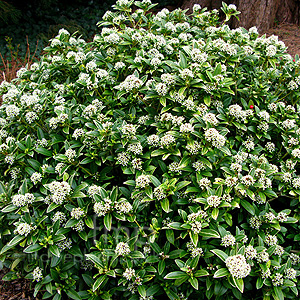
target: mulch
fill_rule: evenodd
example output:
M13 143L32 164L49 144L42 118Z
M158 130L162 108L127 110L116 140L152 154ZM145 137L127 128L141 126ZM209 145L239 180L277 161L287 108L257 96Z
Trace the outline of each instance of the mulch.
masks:
M33 286L30 280L27 280L22 278L10 281L6 281L2 280L3 276L10 270L7 269L2 269L4 270L0 270L0 300L36 300L40 299L33 296L34 291Z

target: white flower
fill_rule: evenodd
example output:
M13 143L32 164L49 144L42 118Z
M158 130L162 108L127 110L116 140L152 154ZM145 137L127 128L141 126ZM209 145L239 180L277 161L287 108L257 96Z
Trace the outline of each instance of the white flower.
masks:
M210 195L207 199L207 204L210 206L214 207L218 207L221 203L222 199L221 201L221 197L213 195L211 197Z
M126 268L126 269L122 276L126 278L127 280L131 280L134 276L135 278L135 270L131 268Z
M291 154L292 156L296 158L300 158L300 149L294 149Z
M225 261L226 265L229 271L233 277L238 278L244 278L248 276L251 270L251 269L250 265L246 262L246 260L244 256L240 254L232 256L229 256Z
M225 235L222 239L221 244L221 245L225 247L227 247L235 245L236 240L234 236L230 234Z
M279 273L276 273L274 277L272 278L272 282L274 286L278 286L283 285L284 279L283 280L283 275Z
M215 126L215 124L216 126L219 122L216 117L215 114L211 113L208 113L203 116L203 120Z
M57 243L57 245L60 250L71 249L72 245L72 241L69 237L68 239L63 240Z
M73 208L71 212L71 217L78 220L83 217L84 217L86 213L85 212L82 208L78 207L79 208Z
M115 252L118 256L124 256L128 255L131 251L129 245L127 243L121 242L119 243L118 243L116 247Z
M253 185L255 181L253 177L250 175L245 175L247 176L243 176L241 179L241 181L244 185L249 186Z
M133 208L131 204L127 201L124 201L117 203L115 206L116 209L119 214L127 214L132 211Z
M252 259L256 258L257 254L257 252L255 248L251 245L248 245L245 249L245 255L246 259L248 259L252 260Z
M70 148L66 150L65 155L69 161L72 161L76 156L76 151Z
M88 189L88 195L91 197L95 195L95 194L99 194L100 192L100 187L96 185L91 185Z
M28 224L26 223L20 223L17 227L15 231L17 234L26 236L30 233L33 228Z
M139 175L141 176L137 177L136 182L136 188L144 188L150 184L151 182L149 175Z
M277 237L273 235L268 234L267 236L266 234L265 240L264 240L267 245L270 246L276 245L278 241Z
M296 279L297 271L295 269L291 268L287 268L285 271L286 276L285 277L290 280L292 280Z
M20 111L20 109L15 105L10 105L6 106L6 114L9 119L13 119L15 117L19 115Z
M180 132L185 133L193 132L194 130L194 128L192 124L188 123L185 123L181 124L180 128Z
M33 270L32 274L33 276L33 280L38 282L42 280L43 278L42 269L38 267L37 267Z
M141 143L137 143L133 144L129 144L128 148L126 149L130 152L131 152L136 155L141 155L143 151L143 147L142 147Z
M126 77L125 81L120 84L119 86L120 90L125 90L127 92L134 90L132 89L137 89L144 83L141 80L134 75L130 75Z
M109 198L105 198L103 202L96 202L94 205L94 212L99 216L104 216L111 210L112 206L112 202Z
M192 71L192 70L185 68L187 69L180 70L180 74L179 76L184 79L193 78L194 76L193 72Z
M163 147L167 147L175 143L176 141L174 137L173 136L169 134L165 134L165 135L161 137L160 142L161 146Z
M127 166L129 164L130 158L131 158L129 153L125 152L121 152L123 153L118 153L117 158L118 163L122 165L123 166Z
M262 250L264 251L258 253L256 258L258 263L262 263L265 262L265 263L269 261L269 255L267 251L266 250Z
M202 7L198 4L194 4L193 8L193 12L198 12L201 8Z
M32 174L30 178L30 179L33 183L35 185L39 182L43 181L42 180L42 174L38 172L36 172Z
M273 45L269 45L266 49L266 56L271 57L275 56L277 51L277 48Z
M66 217L65 213L59 211L57 212L56 212L52 218L53 223L54 223L58 220L60 221L60 225L61 224L67 221L67 217Z

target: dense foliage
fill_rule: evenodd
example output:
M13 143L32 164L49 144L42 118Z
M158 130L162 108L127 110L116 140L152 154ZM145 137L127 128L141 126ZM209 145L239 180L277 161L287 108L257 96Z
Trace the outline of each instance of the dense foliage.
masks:
M299 163L300 156L299 139L300 128L299 111L300 60L287 55L285 45L275 37L258 37L257 28L232 30L218 19L218 10L209 12L197 5L189 17L180 8L170 13L166 8L154 15L146 12L155 6L148 0L139 1L118 0L114 12L107 11L100 23L101 33L88 43L62 29L45 50L47 54L29 69L19 69L18 78L13 83L2 82L0 88L4 104L0 108L0 125L1 261L13 270L7 276L13 278L19 271L36 282L36 292L43 291L45 299L161 299L167 296L171 299L296 299L298 294L297 277L299 273L299 200L300 190ZM238 14L234 5L222 5L227 19ZM133 3L140 8L133 13L130 7Z

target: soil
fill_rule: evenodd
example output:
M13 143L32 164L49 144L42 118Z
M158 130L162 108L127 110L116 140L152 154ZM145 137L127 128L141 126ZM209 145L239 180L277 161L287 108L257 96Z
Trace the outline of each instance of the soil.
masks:
M0 271L0 300L37 300L42 298L37 298L33 296L34 291L32 287L31 286L31 281L22 278L11 281L4 281L2 280L3 276L10 270L4 269Z
M29 280L22 279L18 279L11 281L3 281L2 278L8 270L0 270L0 300L31 300L38 299L33 296L33 290L30 284ZM281 41L283 41L286 45L288 47L287 52L294 57L297 53L300 57L300 29L298 25L283 23L285 24L280 24L266 32L267 36L273 35L277 35Z

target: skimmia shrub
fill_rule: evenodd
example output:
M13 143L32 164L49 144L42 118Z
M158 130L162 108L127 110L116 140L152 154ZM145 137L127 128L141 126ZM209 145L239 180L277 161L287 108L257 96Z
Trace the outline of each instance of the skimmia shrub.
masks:
M299 273L299 197L300 121L299 116L300 61L297 56L294 61L287 53L285 45L274 36L259 36L256 29L232 29L219 21L217 9L210 12L196 4L190 16L180 9L171 12L164 8L155 15L148 11L155 6L148 0L138 1L118 0L112 12L108 11L99 24L100 32L89 44L62 29L45 50L47 54L28 69L20 69L16 80L10 83L2 82L0 87L4 105L0 106L1 261L13 270L8 275L12 278L22 273L35 282L35 292L41 291L44 299L168 299L294 299L298 297L297 277ZM227 19L238 14L234 5L222 5Z

